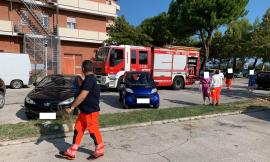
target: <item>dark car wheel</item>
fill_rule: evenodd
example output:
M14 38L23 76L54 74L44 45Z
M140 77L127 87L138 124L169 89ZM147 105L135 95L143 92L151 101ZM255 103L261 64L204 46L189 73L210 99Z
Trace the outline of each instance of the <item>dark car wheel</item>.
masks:
M23 82L19 80L13 80L10 85L12 89L19 89L23 86Z
M5 104L5 96L3 92L0 92L0 108L3 108Z
M31 120L36 119L38 118L34 116L29 114L25 114L28 120Z
M153 108L158 109L160 105L158 104L154 105L153 104Z
M185 85L184 84L184 79L180 77L175 77L173 81L173 89L175 90L184 89Z

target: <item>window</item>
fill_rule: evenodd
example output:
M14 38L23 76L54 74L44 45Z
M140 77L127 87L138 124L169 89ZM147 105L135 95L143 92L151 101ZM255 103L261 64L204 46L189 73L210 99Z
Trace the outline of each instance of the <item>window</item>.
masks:
M77 27L76 22L76 18L68 17L67 18L67 28L72 29L76 29Z
M148 63L148 56L147 51L139 51L139 64L147 65Z
M21 24L24 25L28 25L28 19L29 21L28 12L24 10L23 12L22 10L21 17Z
M47 29L48 29L49 23L48 15L42 15L41 19L42 21L42 26L46 28Z
M113 49L110 56L110 65L113 66L114 66L118 64L123 61L124 57L124 53L123 49Z
M136 64L136 50L132 50L131 53L131 64Z

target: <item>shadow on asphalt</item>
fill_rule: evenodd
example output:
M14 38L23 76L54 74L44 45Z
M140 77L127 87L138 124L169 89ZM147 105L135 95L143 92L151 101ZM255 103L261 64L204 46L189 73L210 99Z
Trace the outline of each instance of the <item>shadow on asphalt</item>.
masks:
M35 143L37 145L38 145L45 141L48 143L54 144L53 145L56 149L57 147L58 152L56 152L55 157L60 159L64 158L58 154L60 151L64 151L71 147L71 144L66 142L65 137L66 137L65 134L63 126L60 124L57 125L61 131L58 130L57 133L57 138L53 137L51 138L47 138L49 137L48 134L44 134L44 126L42 125L37 125L39 128L41 136L40 134L40 136ZM82 146L79 147L78 152L81 152L89 155L94 152L93 151L89 149L83 148L86 147L82 145ZM89 144L91 141L92 140L89 140Z
M26 89L31 87L27 85L26 85L25 85L20 88L22 89ZM7 89L14 89L9 86L6 86Z
M20 119L26 121L28 120L25 114L24 106L22 105L20 105L21 109L20 109L16 112L16 116Z
M256 93L252 93L247 91L249 90L234 89L234 86L232 89L228 90L224 87L222 90L221 95L227 97L233 97L234 99L249 98L260 97L264 94ZM190 91L192 91L197 92L195 91L199 92L197 91L199 90L191 88L191 89L188 90Z
M108 94L101 94L101 102L103 102L108 105L112 107L117 109L121 109L122 107L120 102L119 101L119 97L118 95Z
M256 112L252 111L254 110L254 107L248 107L246 111L245 111L242 113L248 116L258 119L268 122L270 122L270 111L268 107L260 106L256 106L256 110L263 110L261 111Z

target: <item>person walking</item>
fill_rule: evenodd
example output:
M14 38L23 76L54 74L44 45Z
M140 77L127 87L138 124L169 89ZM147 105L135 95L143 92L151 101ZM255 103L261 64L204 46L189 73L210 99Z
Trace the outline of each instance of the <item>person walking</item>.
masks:
M251 74L251 71L249 75L248 87L248 91L253 92L254 88L255 90L256 82L256 75L254 74L254 70Z
M220 103L220 97L222 82L222 78L221 78L219 73L221 72L218 70L216 70L214 75L212 77L211 82L210 86L211 84L211 89L212 105L214 106L218 106Z
M201 76L200 82L201 84L201 88L203 97L204 105L208 104L206 103L206 99L207 97L210 105L210 85L211 81L209 77Z
M99 105L100 95L100 88L95 77L93 73L93 63L89 60L85 60L82 64L82 71L85 77L81 87L81 91L79 95L75 100L71 107L65 110L70 113L78 106L80 113L77 118L75 125L74 133L73 142L72 146L65 151L60 151L60 155L69 160L74 160L78 149L84 134L85 129L87 129L91 137L94 141L95 146L95 150L89 158L94 159L98 158L104 155L104 145L101 134L99 128L98 118L100 109Z
M234 76L233 77L234 74L233 73L229 73L227 72L225 76L226 80L225 83L226 81L226 86L227 90L230 90L231 88Z

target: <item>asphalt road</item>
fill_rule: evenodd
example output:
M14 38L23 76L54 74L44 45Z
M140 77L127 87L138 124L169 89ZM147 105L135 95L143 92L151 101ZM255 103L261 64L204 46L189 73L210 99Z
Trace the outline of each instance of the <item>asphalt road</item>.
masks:
M270 147L268 146L270 142L270 111L261 112L212 118L175 123L134 128L115 131L102 132L105 144L105 156L95 161L98 162L256 162L269 162L270 156ZM0 153L1 155L0 162L50 162L48 161L63 162L67 160L57 158L57 154L59 150L66 149L72 141L72 137L64 139L58 139L41 141L30 143L0 147ZM83 140L75 161L76 162L87 162L86 158L89 156L90 150L93 150L93 141L90 141L87 134Z
M202 96L199 90L199 85L194 85L192 86L187 86L186 89L176 91L168 89L163 88L159 90L161 101L160 107L162 108L175 107L179 107L193 105L202 104ZM24 113L23 102L24 104L24 99L27 94L33 88L25 88L17 90L11 89L7 89L6 104L4 108L0 110L0 124L7 123L15 123L23 121L27 121L26 117ZM248 93L247 88L246 90L247 84L247 79L236 79L233 84L233 88L229 91L223 89L222 96L222 103L234 102L235 101L246 100L256 98L254 97L264 95L270 93L269 91L255 90L253 94ZM130 111L139 110L142 108L135 108L127 110L123 109L121 105L118 100L118 92L106 91L108 92L102 92L101 97L101 101L100 105L101 109L101 113L110 113L123 112Z

